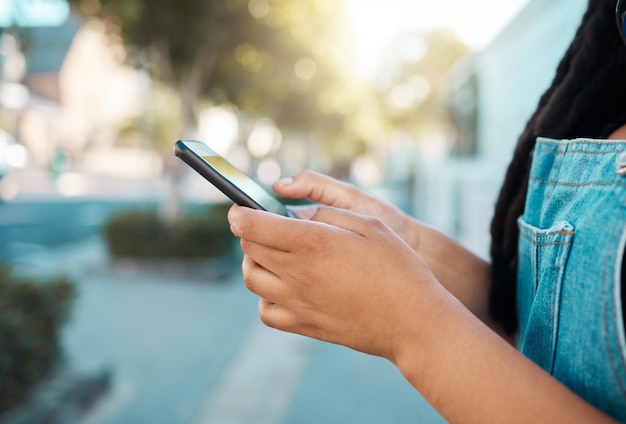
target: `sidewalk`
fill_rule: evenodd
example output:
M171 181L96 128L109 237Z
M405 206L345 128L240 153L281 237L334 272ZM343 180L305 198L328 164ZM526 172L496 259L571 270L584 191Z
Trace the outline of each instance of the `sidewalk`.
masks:
M24 271L50 273L63 271L77 281L79 294L71 322L65 331L64 340L68 357L75 366L88 369L106 364L113 370L112 390L84 420L82 424L121 423L241 424L376 423L440 423L444 422L388 362L344 348L269 329L260 324L257 314L257 299L243 287L238 267L228 281L204 281L197 279L111 271L106 250L99 239L91 239L30 260L22 266Z

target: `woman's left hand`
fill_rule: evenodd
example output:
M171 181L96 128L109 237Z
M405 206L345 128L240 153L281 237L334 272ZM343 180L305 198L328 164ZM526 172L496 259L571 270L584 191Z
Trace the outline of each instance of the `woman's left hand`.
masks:
M415 342L415 320L426 317L435 300L443 291L423 259L390 229L376 219L359 215L349 211L322 207L311 220L294 219L234 205L228 214L232 232L241 239L241 246L245 255L242 267L245 285L261 298L259 306L261 319L267 326L347 346L363 352L393 359L394 353L408 336Z

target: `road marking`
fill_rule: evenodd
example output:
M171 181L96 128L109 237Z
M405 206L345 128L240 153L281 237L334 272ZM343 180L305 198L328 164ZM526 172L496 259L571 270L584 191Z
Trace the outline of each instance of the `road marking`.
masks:
M310 357L313 341L304 337L271 329L259 323L253 329L236 356L224 371L192 422L194 424L276 424L281 422L290 405L294 390Z

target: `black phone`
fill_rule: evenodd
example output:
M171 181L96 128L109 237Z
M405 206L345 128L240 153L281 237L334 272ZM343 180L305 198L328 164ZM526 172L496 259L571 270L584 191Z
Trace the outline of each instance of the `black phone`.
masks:
M259 209L290 217L294 216L282 202L251 177L238 169L204 143L196 140L179 140L175 143L174 150L175 155L181 159L237 204L255 209Z

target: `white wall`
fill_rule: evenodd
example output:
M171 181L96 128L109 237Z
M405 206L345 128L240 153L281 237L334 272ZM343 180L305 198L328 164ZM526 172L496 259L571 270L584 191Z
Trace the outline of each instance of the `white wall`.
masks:
M531 0L489 46L475 56L472 65L478 82L478 153L474 158L449 158L438 163L422 163L418 167L415 201L413 206L416 216L457 239L482 257L487 258L490 240L489 228L498 191L518 137L536 106L541 95L550 84L559 61L573 37L587 5L587 0ZM458 72L468 72L466 67Z
M554 76L557 65L571 41L586 9L588 0L531 0L489 46L477 56L475 66L479 90L479 109L478 136L480 154L483 158L497 162L508 162L517 138L535 109L541 95L549 86Z

